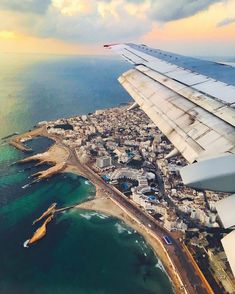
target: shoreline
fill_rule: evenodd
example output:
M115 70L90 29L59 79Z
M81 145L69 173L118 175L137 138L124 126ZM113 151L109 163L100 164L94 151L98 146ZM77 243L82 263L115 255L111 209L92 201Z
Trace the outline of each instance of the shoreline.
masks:
M175 286L176 282L175 277L168 269L172 267L171 262L166 267L166 259L168 259L166 252L162 252L162 247L159 243L159 240L157 240L148 232L146 228L137 221L134 217L129 214L109 197L103 197L99 198L95 197L95 198L89 201L79 204L75 208L86 211L93 211L102 213L108 216L113 217L123 222L143 237L145 241L148 245L152 249L157 260L161 263L163 267L162 272L163 270L168 277L174 291L177 291L174 293L180 293L179 290Z
M26 162L34 161L38 162L34 165L37 166L41 165L45 163L46 163L52 166L47 169L47 170L40 171L36 173L31 175L31 177L35 177L38 180L40 180L48 178L57 173L64 170L67 166L66 161L68 160L69 154L68 150L67 150L62 146L57 145L57 143L54 143L46 152L27 157L16 162L19 164L28 163Z
M96 190L94 199L73 206L81 209L97 211L117 218L123 221L129 226L134 229L142 236L152 249L155 255L162 264L172 285L172 289L177 293L195 294L199 292L195 288L199 287L202 294L207 293L212 294L213 292L209 284L205 284L201 276L193 264L188 258L187 252L184 247L184 244L179 235L167 231L149 215L141 210L134 202L129 200L126 196L114 187L104 182L97 172L90 167L88 162L80 159L80 155L75 148L64 144L62 136L59 134L48 133L46 125L35 129L12 138L10 144L23 151L25 147L24 142L39 136L46 137L55 142L46 152L27 157L22 162L36 160L38 165L46 162L52 164L52 167L35 175L39 177L35 181L42 180L48 178L57 173L67 172L76 174L84 178L92 183ZM172 239L173 245L166 245L163 239L164 235L169 235Z
M31 152L32 150L32 149L24 145L23 143L36 137L40 136L44 136L44 133L46 133L46 128L44 127L40 127L26 132L22 134L15 135L15 136L10 138L9 143L11 145L21 151L26 152Z
M91 182L95 187L96 191L94 199L87 201L74 207L76 207L80 209L98 211L117 218L123 221L129 226L138 232L146 241L153 250L155 255L161 262L172 285L172 287L175 293L196 293L188 281L187 284L187 291L182 278L173 260L170 256L170 253L161 239L149 228L141 223L136 216L128 211L113 199L111 198L112 190L111 194L106 188L102 188L103 184L101 178L92 170L88 166L81 163L76 156L76 152L72 152L72 149L62 144L61 139L54 135L48 133L45 127L41 127L35 130L17 136L11 140L10 144L18 149L23 150L25 146L22 143L30 132L30 139L39 136L43 136L53 140L55 142L46 152L28 157L18 162L38 161L38 164L45 162L54 164L52 167L45 171L40 172L38 176L38 181L49 177L59 172L71 172L83 177ZM17 144L13 144L15 140Z
M103 213L108 216L116 218L121 221L122 221L128 226L133 229L142 236L148 245L153 251L155 256L161 263L164 269L162 269L167 275L172 286L173 291L176 293L186 293L177 279L181 279L176 273L176 269L172 262L168 253L164 246L163 240L161 240L151 233L149 229L147 228L136 219L135 216L128 212L125 208L120 205L113 199L101 188L85 177L87 176L82 175L76 167L68 166L64 172L69 172L74 173L85 178L91 182L95 186L96 192L94 198L77 205L74 208L81 210L88 211L93 211Z

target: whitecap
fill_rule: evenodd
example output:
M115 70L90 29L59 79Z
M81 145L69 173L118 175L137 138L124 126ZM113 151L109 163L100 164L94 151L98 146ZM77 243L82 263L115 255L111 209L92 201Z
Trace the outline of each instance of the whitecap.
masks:
M125 227L118 223L116 223L115 226L116 227L119 234L121 234L125 232L129 233L127 234L132 234L132 231L129 230Z
M91 213L93 212L89 213L82 213L79 215L88 220L89 220L93 217L97 217L101 219L107 219L109 216L99 213L95 212Z
M88 213L84 214L80 214L80 216L88 220L90 220L92 217L92 215Z
M23 186L22 185L22 189L24 189L30 186L29 182L28 184L27 184Z
M148 248L147 244L143 241L142 243L143 247L147 249Z
M96 216L100 218L101 219L106 219L110 217L107 215L102 214L98 213L96 213Z
M161 270L162 272L167 273L161 261L162 260L158 260L158 263L154 266L157 268Z
M23 245L25 248L29 248L28 244L29 240L30 239L26 240L23 244Z
M126 229L118 223L116 223L115 226L116 227L119 234L120 234L126 231Z

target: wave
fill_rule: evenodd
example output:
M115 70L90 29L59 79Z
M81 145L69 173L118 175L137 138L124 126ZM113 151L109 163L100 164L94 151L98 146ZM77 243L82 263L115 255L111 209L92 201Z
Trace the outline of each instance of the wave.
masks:
M100 213L94 212L88 212L86 213L80 213L80 216L88 220L89 220L93 217L97 217L101 219L106 219L110 217L108 216Z
M22 189L26 189L24 188L30 187L31 184L29 183L27 184L23 186L22 185Z
M29 248L28 244L29 240L30 239L26 240L23 244L24 248Z
M167 274L167 273L160 259L158 259L158 263L154 266L159 269L163 272Z
M129 230L125 227L118 223L116 223L115 226L116 227L119 234L121 234L125 232L129 233L127 234L132 234L133 232Z

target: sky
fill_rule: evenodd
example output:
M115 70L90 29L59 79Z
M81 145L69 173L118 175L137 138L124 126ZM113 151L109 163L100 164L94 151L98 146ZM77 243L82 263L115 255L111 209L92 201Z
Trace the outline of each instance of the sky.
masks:
M104 54L108 52L101 45L109 43L121 43L125 42L142 43L153 47L186 55L197 56L235 56L235 0L103 0L99 1L93 0L0 0L0 52L33 53L66 54Z

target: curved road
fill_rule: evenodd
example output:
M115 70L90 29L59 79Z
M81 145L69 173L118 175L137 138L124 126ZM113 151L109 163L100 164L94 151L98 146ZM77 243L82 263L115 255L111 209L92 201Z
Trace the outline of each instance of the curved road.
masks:
M172 240L173 245L168 245L164 246L168 253L184 284L186 292L192 294L198 293L199 294L206 294L211 292L206 290L200 277L198 276L194 267L190 260L188 260L185 252L180 243L180 241L173 236L168 231L158 224L156 220L142 210L125 196L109 184L105 183L96 173L87 166L83 165L78 159L75 150L69 148L70 154L68 160L68 164L74 165L78 167L81 171L90 181L94 183L107 192L109 197L113 199L117 202L134 216L145 226L155 234L157 238L161 238L166 235L170 235ZM181 292L185 292L183 288Z

